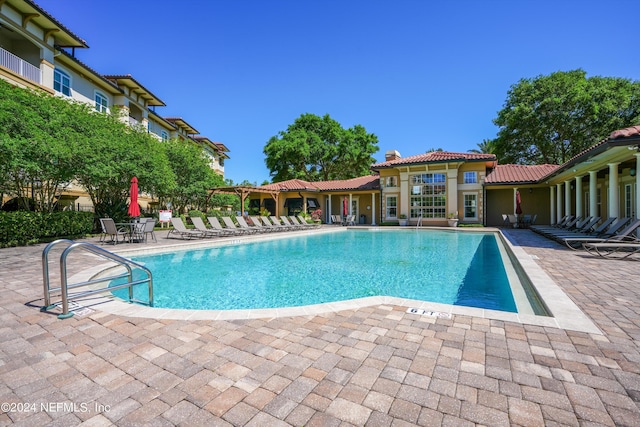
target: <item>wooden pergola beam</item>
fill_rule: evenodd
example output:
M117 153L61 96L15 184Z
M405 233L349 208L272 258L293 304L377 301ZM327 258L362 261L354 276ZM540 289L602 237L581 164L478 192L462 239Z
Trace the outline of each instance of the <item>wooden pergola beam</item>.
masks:
M275 200L276 204L276 215L278 215L278 202L280 191L278 190L271 190L253 187L243 186L233 186L229 187L219 187L209 190L209 195L207 199L207 205L212 195L217 194L227 194L236 195L240 197L241 201L241 210L244 214L245 208L244 206L246 198L253 193L257 193L268 194Z

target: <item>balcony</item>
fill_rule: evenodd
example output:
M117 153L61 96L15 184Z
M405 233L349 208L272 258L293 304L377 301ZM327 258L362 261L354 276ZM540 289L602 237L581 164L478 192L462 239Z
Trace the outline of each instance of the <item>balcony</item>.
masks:
M41 69L25 61L19 57L0 47L0 66L7 68L21 76L29 80L38 84L41 84Z

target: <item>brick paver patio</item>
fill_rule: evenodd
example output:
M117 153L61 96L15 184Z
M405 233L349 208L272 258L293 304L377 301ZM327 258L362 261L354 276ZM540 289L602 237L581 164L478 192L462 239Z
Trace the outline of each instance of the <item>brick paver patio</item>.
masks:
M564 249L526 230L507 230L509 239L532 256L604 333L593 334L458 315L445 319L406 314L406 307L383 305L313 316L234 321L168 320L116 316L99 311L65 320L39 310L42 300L41 246L0 250L0 425L59 426L155 425L212 426L425 426L506 425L539 426L570 425L640 426L640 288L638 274L640 256L627 261L605 260ZM92 261L80 256L72 262L78 264Z

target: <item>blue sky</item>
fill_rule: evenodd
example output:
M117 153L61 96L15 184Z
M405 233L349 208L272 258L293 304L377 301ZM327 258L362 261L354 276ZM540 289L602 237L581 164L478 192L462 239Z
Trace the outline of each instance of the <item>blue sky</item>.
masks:
M130 74L168 105L155 110L162 116L180 116L206 136L229 147L231 159L225 163L225 176L237 183L246 179L259 184L270 179L262 151L267 141L304 113L328 114L346 128L359 124L378 137L380 151L374 156L381 162L387 150L397 149L403 156L419 154L433 148L465 152L497 134L492 121L504 104L510 86L525 78L581 68L591 75L640 79L640 59L632 16L637 13L637 2L629 0L586 1L531 1L323 0L173 0L36 0L38 4L89 44L90 49L76 49L76 56L101 74Z

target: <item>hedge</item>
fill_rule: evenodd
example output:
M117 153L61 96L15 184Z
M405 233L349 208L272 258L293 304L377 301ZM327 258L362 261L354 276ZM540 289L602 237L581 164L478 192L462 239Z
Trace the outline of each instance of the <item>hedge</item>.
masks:
M15 212L0 212L0 247L20 246L52 240L56 238L75 238L84 236L92 232L94 221L94 214L90 212L67 211L47 213L19 211Z

